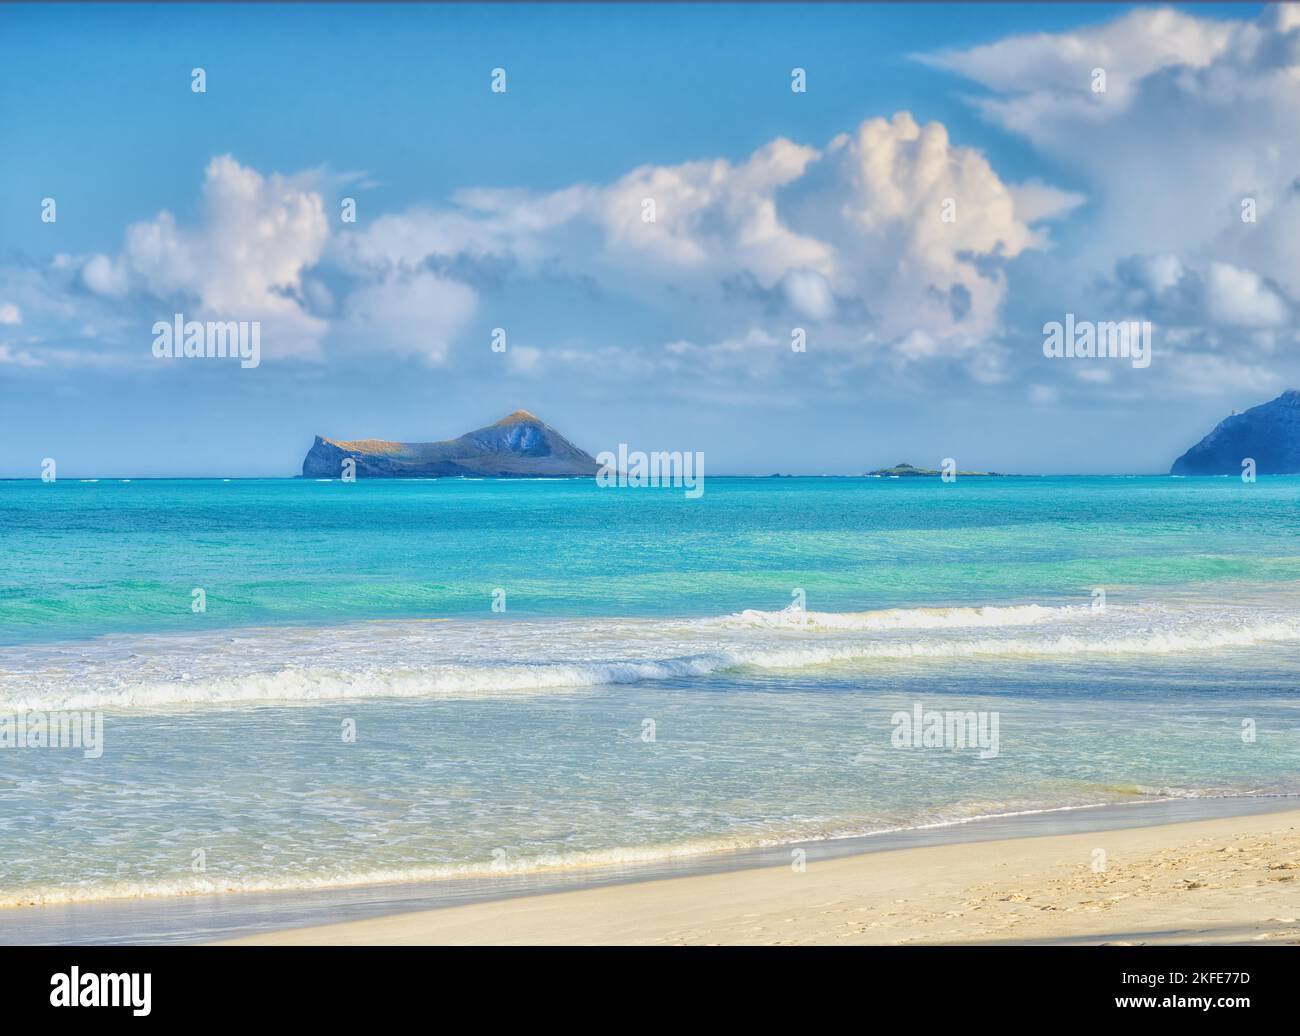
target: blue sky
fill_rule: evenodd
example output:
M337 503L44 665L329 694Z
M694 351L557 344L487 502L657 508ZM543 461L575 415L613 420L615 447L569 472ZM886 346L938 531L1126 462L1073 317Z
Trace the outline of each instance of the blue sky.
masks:
M851 473L902 460L1021 471L1158 471L1227 413L1296 386L1297 212L1300 17L1247 5L1142 8L1092 5L571 6L0 6L0 477L34 476L47 456L67 475L292 475L313 437L446 438L526 406L587 448L703 449L717 473ZM1041 325L1070 311L1090 320L1150 320L1156 330L1152 366L1044 358ZM198 320L261 320L264 362L250 371L221 359L157 360L151 326L178 311ZM1259 222L1242 224L1239 201L1256 200ZM807 69L807 93L790 91L792 68ZM492 328L507 329L506 353L489 350ZM788 348L793 327L807 332L807 353ZM342 198L356 199L357 223L340 220ZM207 92L191 91L191 68L206 70ZM495 67L506 69L506 93L488 89ZM45 197L57 200L57 222L40 220ZM655 224L640 219L646 196L658 204ZM951 225L937 215L948 197L957 205ZM1099 95L1091 74L1100 65L1109 79Z

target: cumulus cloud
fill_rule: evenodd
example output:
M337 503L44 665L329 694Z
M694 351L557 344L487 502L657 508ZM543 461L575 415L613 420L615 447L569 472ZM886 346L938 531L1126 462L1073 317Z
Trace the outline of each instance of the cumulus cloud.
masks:
M1081 202L1079 197L1037 182L1017 189L1003 182L978 150L953 145L941 123L919 124L905 111L889 119L871 119L820 149L777 138L739 162L711 158L666 166L644 165L605 185L579 184L551 193L482 190L460 192L452 210L413 209L341 236L334 251L352 271L432 270L446 276L507 256L525 275L545 267L588 279L613 292L678 308L681 302L656 293L686 290L715 314L723 304L736 307L729 319L746 322L779 315L829 325L821 340L834 349L886 351L905 362L967 350L995 330L1006 284L1000 266L1026 249L1045 245L1042 231L1030 225L1063 214Z
M1116 264L1116 281L1120 288L1118 299L1123 305L1143 311L1162 322L1173 326L1233 329L1278 328L1290 322L1290 307L1280 292L1256 272L1218 261L1190 265L1172 254L1162 254L1130 257Z
M876 342L899 345L900 355L918 358L938 352L960 351L982 342L995 328L1006 282L998 265L1043 241L1017 212L1015 196L978 150L953 145L943 124L918 125L908 112L899 112L891 120L872 119L831 141L820 167L791 204L793 223L826 243L830 250L829 279L835 295L860 300L874 318L862 329ZM924 348L916 346L920 335L928 341Z
M360 224L330 226L325 197L358 177L260 172L220 155L205 170L199 214L190 222L165 212L125 229L123 247L112 254L58 257L47 268L0 268L1 327L23 323L24 341L7 345L3 363L36 367L75 362L40 350L68 345L86 325L120 336L182 307L195 318L261 319L267 357L381 350L443 364L464 348L472 321L492 305L492 325L519 313L528 344L511 343L505 370L518 377L563 376L597 362L620 375L664 378L697 373L744 387L871 365L873 376L924 379L946 370L1047 405L1055 393L1163 391L1197 393L1270 384L1298 343L1292 325L1300 286L1300 13L1281 4L1250 20L1145 8L1066 32L1011 36L982 46L922 56L922 62L966 78L971 102L993 125L1025 139L1040 168L1010 179L976 146L906 112L866 120L827 140L759 139L747 154L639 166L596 182L572 182L556 190L474 187L397 212L367 212ZM1043 371L1038 328L1069 309L1092 319L1150 319L1156 326L1156 360L1149 372ZM790 330L805 327L815 363L790 364ZM1093 91L1095 69L1106 72L1106 92Z
M721 159L689 162L673 166L643 166L604 186L579 184L555 192L479 189L458 191L450 209L438 210L423 206L377 219L372 226L341 236L336 248L340 261L353 270L411 269L466 259L507 258L526 267L559 261L572 270L608 272L609 265L658 277L707 272L721 277L748 270L770 289L791 269L824 270L830 255L820 242L801 238L781 222L776 210L775 191L800 176L817 151L779 139L762 147L743 162L733 164Z
M82 290L105 306L184 303L199 315L263 320L266 355L315 355L320 348L378 349L445 363L491 293L523 284L568 281L618 309L672 314L683 338L667 348L615 346L585 325L559 328L563 348L539 339L511 349L507 369L521 376L544 376L592 350L613 349L609 361L663 373L677 363L712 372L781 378L792 326L806 326L820 356L897 371L948 362L979 383L1006 381L1037 349L1022 349L1034 318L1007 327L1007 306L1064 311L1067 296L1109 307L1095 317L1152 319L1159 343L1184 356L1222 356L1220 368L1197 359L1185 365L1243 384L1248 369L1295 337L1289 326L1300 291L1300 138L1293 132L1300 103L1300 19L1294 7L1274 7L1253 21L1214 19L1172 10L1140 9L1075 31L1018 36L921 59L965 77L982 92L971 103L1069 174L1069 190L1037 176L1010 182L978 148L954 141L940 122L919 123L907 112L867 120L827 141L768 140L743 157L643 165L600 183L572 183L558 190L475 188L330 232L322 193L327 177L262 174L225 155L208 164L199 216L187 226L165 212L128 228L120 252L73 259ZM1021 256L1050 249L1051 277L1039 276ZM1199 393L1214 379L1185 375L1163 384ZM1106 71L1106 93L1091 90L1096 68ZM1242 222L1247 198L1258 220Z
M1072 212L1083 198L1037 180L1018 185L1005 182L978 149L954 144L941 123L918 124L908 112L874 118L818 146L777 137L739 159L707 157L675 164L639 166L605 183L574 183L554 191L475 188L458 191L442 208L425 203L330 231L323 191L339 187L326 171L290 176L253 170L227 155L213 158L205 170L198 216L186 222L165 211L125 229L123 247L116 253L64 258L57 276L74 278L82 299L66 298L71 312L93 298L101 327L106 313L146 326L181 309L192 319L260 320L266 358L380 350L445 363L488 293L541 282L575 286L589 298L609 299L609 311L672 313L685 334L709 343L710 364L740 358L767 372L766 339L736 328L757 328L786 347L792 326L814 328L819 351L860 363L883 358L896 367L970 354L996 334L1007 289L1005 265L1023 252L1048 245L1042 224ZM564 351L552 348L513 356L510 370L537 375L564 361ZM568 326L560 330L569 350L603 348L607 342ZM1002 377L997 361L980 365L982 379ZM651 357L650 369L659 369L671 352Z
M100 295L120 297L137 290L166 304L195 304L191 317L263 321L262 345L267 356L315 354L328 324L305 309L302 295L304 271L318 263L329 232L322 197L305 182L275 174L264 176L227 155L212 159L205 172L200 219L194 226L183 226L168 212L126 228L124 249L116 256L94 255L85 262L81 275L87 288Z
M974 101L995 122L1026 137L1032 145L1087 179L1096 207L1089 214L1090 235L1113 256L1155 251L1151 246L1178 253L1206 246L1241 226L1241 201L1256 197L1265 212L1290 198L1300 165L1300 137L1295 132L1295 113L1300 103L1300 18L1293 4L1271 8L1252 22L1221 21L1169 10L1139 10L1087 30L1011 38L981 48L938 55L929 59L964 74L1001 95ZM1094 65L1107 68L1107 93L1093 96L1086 69ZM1095 97L1105 118L1083 116L1079 98ZM1018 104L1032 104L1032 117L1011 116Z
M1300 12L1295 5L1275 5L1253 20L1220 20L1172 10L1136 10L1096 26L1060 33L1010 37L985 46L927 56L926 61L966 76L990 93L971 99L988 119L1015 133L1087 185L1087 222L1061 278L1079 285L1095 282L1096 293L1158 322L1161 340L1200 351L1162 384L1173 391L1205 392L1219 379L1223 387L1259 387L1276 376L1259 366L1282 340L1296 341L1289 324L1300 291L1300 139L1295 130L1300 103ZM1106 93L1093 94L1090 75L1096 67L1106 71Z
M1224 326L1247 328L1276 327L1289 322L1289 307L1278 293L1271 289L1257 273L1220 262L1211 262L1208 267L1206 278L1206 311L1211 318Z
M631 172L612 185L592 195L596 211L589 213L604 229L609 251L660 264L671 270L749 270L765 288L772 286L794 268L828 272L833 258L825 243L796 233L783 221L777 207L776 192L802 177L819 152L780 138L755 151L747 160L734 165L722 159L690 162L674 166L645 166ZM654 221L647 221L647 203L653 203Z

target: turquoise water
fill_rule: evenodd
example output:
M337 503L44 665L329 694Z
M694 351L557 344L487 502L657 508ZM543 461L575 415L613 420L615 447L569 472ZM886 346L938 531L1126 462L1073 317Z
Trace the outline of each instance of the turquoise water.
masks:
M876 479L711 479L704 499L690 502L679 490L601 490L588 480L536 481L315 482L299 480L0 483L0 542L7 562L0 578L0 636L6 644L128 631L178 631L266 623L324 623L351 619L489 615L493 588L507 589L507 614L522 616L714 615L749 608L784 608L794 586L806 589L810 608L829 611L901 606L1073 598L1104 585L1176 586L1223 581L1283 582L1300 580L1300 479L1263 479L1249 487L1234 479L1069 478L969 480L953 483ZM200 618L190 611L193 587L206 589L208 611Z
M1051 478L941 481L713 478L697 501L674 489L602 489L589 481L316 482L312 480L0 482L0 714L91 709L104 715L104 753L17 747L0 750L0 904L222 890L291 889L633 861L959 821L977 816L1170 796L1276 795L1300 792L1300 479ZM894 714L916 707L998 714L998 752L893 746Z

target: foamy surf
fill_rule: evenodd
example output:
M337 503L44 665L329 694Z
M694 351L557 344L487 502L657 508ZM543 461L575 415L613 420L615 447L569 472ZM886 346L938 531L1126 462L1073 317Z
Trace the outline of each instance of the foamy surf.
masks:
M901 609L867 612L823 613L745 611L734 615L692 620L565 620L505 622L446 622L400 621L315 629L260 629L194 636L126 637L0 652L0 710L147 710L384 698L486 698L544 694L650 682L689 681L725 673L799 671L823 667L989 658L1042 659L1124 655L1150 656L1213 651L1300 640L1300 621L1292 616L1218 607L1176 610L1151 606L1092 610L1086 606L1029 605Z
M1011 804L995 809L955 809L942 816L919 816L909 822L794 826L778 831L689 839L684 841L567 852L543 852L521 857L498 856L489 861L468 861L438 865L413 863L301 874L289 877L279 873L234 875L184 874L175 877L128 881L89 881L73 884L32 886L0 890L0 909L120 900L254 893L284 893L473 879L487 880L552 873L646 867L668 862L783 847L961 827L974 823L1096 809L1139 801L1157 802L1180 798L1254 798L1250 795L1214 790L1096 789L1091 796L1064 804Z
M837 613L807 611L793 606L781 611L748 610L716 620L721 626L809 630L957 629L975 627L996 627L1032 625L1080 616L1091 611L1088 605L1048 607L1032 604L1019 606L948 607L900 609Z

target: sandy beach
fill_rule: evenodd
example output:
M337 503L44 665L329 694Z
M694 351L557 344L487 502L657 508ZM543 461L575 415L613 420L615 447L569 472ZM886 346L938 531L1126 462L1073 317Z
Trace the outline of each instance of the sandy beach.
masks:
M1196 944L1229 943L1300 944L1300 810L1120 830L935 846L873 853L790 866L659 880L533 896L262 934L234 941L240 944L457 944L816 945L961 943Z

